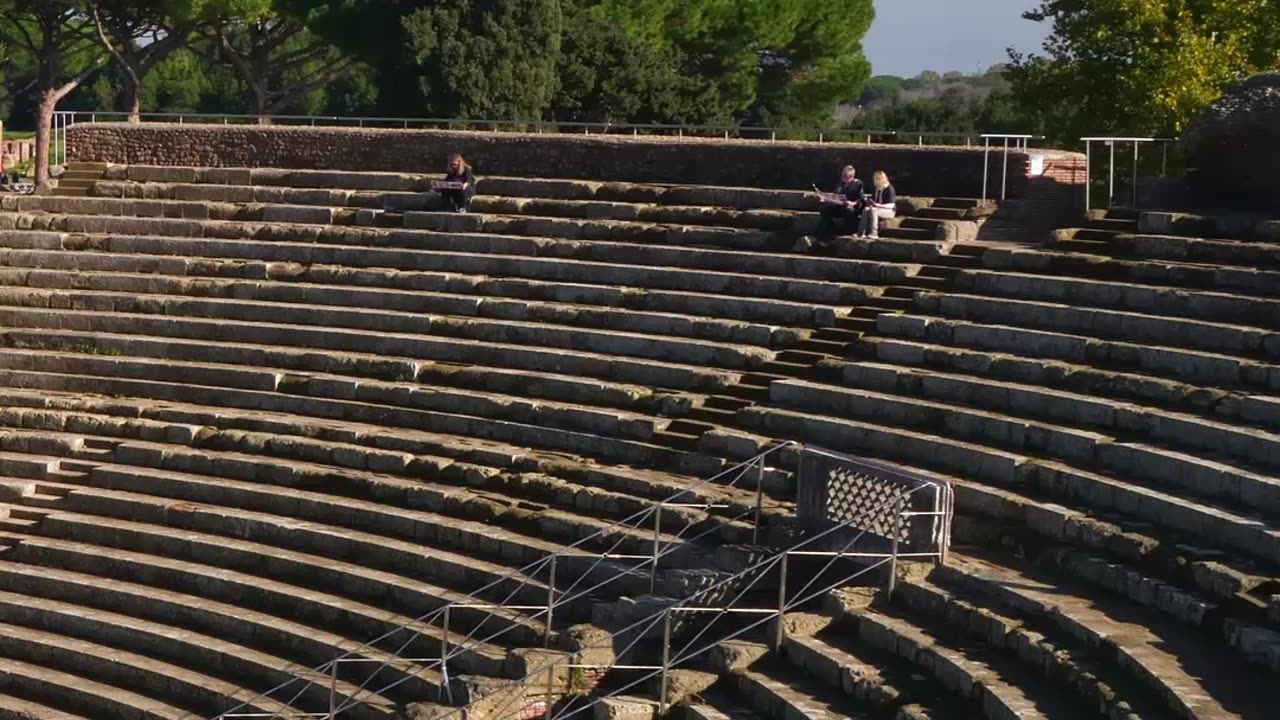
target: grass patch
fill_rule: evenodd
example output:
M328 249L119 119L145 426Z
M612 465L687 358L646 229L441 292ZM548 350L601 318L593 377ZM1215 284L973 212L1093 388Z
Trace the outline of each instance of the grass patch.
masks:
M3 140L21 140L34 138L36 135L36 131L5 131L3 134Z

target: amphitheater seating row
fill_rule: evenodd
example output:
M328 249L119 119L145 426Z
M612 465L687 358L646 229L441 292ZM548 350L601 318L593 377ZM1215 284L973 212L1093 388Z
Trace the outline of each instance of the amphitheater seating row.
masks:
M783 651L737 641L682 672L686 717L1265 718L1269 673L1280 669L1275 530L1278 396L1274 259L1261 242L1146 240L1117 244L984 247L946 237L847 243L840 258L805 257L780 251L797 231L798 193L488 178L486 191L512 198L464 220L419 206L420 176L108 167L79 197L39 198L0 214L0 316L6 328L0 379L15 399L0 416L4 474L15 477L0 560L14 581L0 590L41 597L40 610L0 612L0 622L78 639L46 663L39 637L12 642L0 704L38 703L91 718L159 702L191 711L230 703L417 614L466 593L783 437L888 458L953 480L959 504L956 564L904 580L892 600L866 590L834 592L824 607L792 615ZM539 622L515 614L511 632L459 660L455 699L528 669L540 650ZM667 540L693 521L727 545L749 542L752 488L707 487L697 498L709 506L665 511ZM677 596L717 563L711 547L691 546L665 560L662 592ZM413 703L434 709L444 678L426 674L360 710L381 717ZM784 460L767 473L768 527L784 534L795 478ZM557 616L562 653L600 601L647 592L647 576ZM131 694L93 703L49 695L67 675ZM172 666L207 677L201 696L148 684ZM913 208L925 219L974 222L977 213L948 201ZM617 552L644 554L647 536L620 532ZM117 669L92 662L107 648L138 655ZM190 637L196 652L147 638ZM542 576L528 579L530 603L546 592Z

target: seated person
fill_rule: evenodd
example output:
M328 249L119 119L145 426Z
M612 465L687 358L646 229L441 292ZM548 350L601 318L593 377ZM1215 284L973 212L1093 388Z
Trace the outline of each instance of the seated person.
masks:
M476 191L476 183L474 174L471 167L460 154L453 154L450 158L444 182L452 184L460 184L460 187L440 187L436 188L445 200L447 207L455 212L468 212L471 201Z
M873 176L873 190L867 197L867 207L861 217L859 236L874 239L878 238L879 220L896 217L896 191L889 182L885 171L876 171Z
M830 236L835 234L836 219L843 219L849 232L855 232L865 205L865 195L863 182L856 178L856 170L851 166L845 166L842 170L840 183L836 187L834 193L820 195L822 202L820 209L821 223L821 232L825 235Z

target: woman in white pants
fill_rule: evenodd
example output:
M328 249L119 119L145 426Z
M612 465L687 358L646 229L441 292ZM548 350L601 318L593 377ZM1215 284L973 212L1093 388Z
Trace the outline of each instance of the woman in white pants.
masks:
M883 171L875 171L873 178L873 190L867 196L868 204L861 217L861 224L859 236L874 239L878 238L879 220L896 217L896 192Z

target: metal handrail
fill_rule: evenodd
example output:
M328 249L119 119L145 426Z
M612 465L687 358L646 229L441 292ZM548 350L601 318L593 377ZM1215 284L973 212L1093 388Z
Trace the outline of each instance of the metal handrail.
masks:
M55 141L65 145L65 130L86 118L89 123L98 123L100 118L113 121L127 121L135 117L141 121L170 122L181 124L191 121L207 124L252 124L264 121L281 124L301 124L316 127L383 127L443 129L459 126L497 131L530 131L536 133L565 133L563 129L578 130L583 134L660 134L695 137L754 138L776 141L779 136L800 136L826 143L828 137L865 137L868 145L875 139L892 142L900 140L923 145L926 139L963 140L968 146L986 138L1019 138L1024 149L1028 141L1043 139L1040 135L1009 135L972 132L915 131L805 126L790 127L729 124L621 123L594 121L523 120L419 117L292 115L259 116L250 114L147 112L136 115L127 112L105 111L58 111L55 115Z
M1140 146L1144 144L1160 144L1162 152L1161 175L1167 175L1168 159L1168 147L1178 139L1169 137L1089 136L1080 138L1085 144L1086 167L1085 172L1085 213L1091 209L1091 192L1092 144L1098 142L1103 143L1110 148L1108 163L1108 195L1107 202L1109 207L1115 203L1115 180L1116 144L1133 143L1133 166L1131 180L1131 197L1132 207L1137 208L1138 204L1137 189L1137 178Z
M513 681L508 687L526 687L546 674L549 686L543 720L550 720L571 717L610 697L621 694L650 679L662 677L658 717L666 714L666 678L673 666L708 652L721 643L740 637L769 622L775 622L771 648L779 649L785 636L783 617L787 611L885 565L890 569L886 591L892 594L896 578L897 559L907 556L899 552L896 543L889 553L853 553L848 551L867 534L872 523L866 521L882 517L885 511L892 511L896 525L904 520L907 498L929 486L922 485L887 498L876 506L811 536L775 554L752 563L740 571L594 642L583 650L599 647L619 647L619 638L635 633L635 637L615 653L622 657L661 622L663 630L663 663L658 666L634 666L648 673L566 714L551 715L555 669L562 666L554 658L533 670L522 680ZM712 623L707 622L675 657L671 653L671 617L678 612L726 612L754 612L762 617L729 634L695 650L688 649L700 640ZM788 599L786 577L787 559L793 555L825 556L829 558L826 566L805 584L797 595ZM736 609L732 606L751 589L775 566L779 567L778 604L772 609ZM815 583L838 559L855 557L872 561L851 574L813 592L809 592ZM864 523L858 532L837 551L816 551L804 549L840 531ZM725 606L715 607L698 606L697 601L754 575ZM937 552L911 554L910 557L945 559L945 549ZM466 717L469 705L451 711L439 718ZM498 709L498 713L507 708L513 700L513 695ZM470 704L485 700L487 695Z
M578 581L592 573L610 553L574 553L581 547L598 539L605 538L624 527L635 527L661 512L663 505L674 503L683 496L709 485L719 485L718 481L736 472L738 476L725 487L734 487L752 468L756 469L756 503L732 521L754 514L757 534L762 515L764 460L783 449L799 445L791 441L784 441L715 474L684 487L652 505L568 545L558 551L504 575L471 592L460 601L448 604L394 628L311 669L305 676L329 676L335 684L338 665L349 658L403 631L410 631L410 640L401 647L406 649L417 636L415 628L449 616L451 610L466 607L482 600L481 594L507 582L519 580L518 584L508 595L508 602L497 604L503 607L535 576L544 569L550 569L553 578L549 584L548 605L526 619L535 620L546 614L546 631L550 633L551 615L557 607L574 601L650 563L652 585L658 561L675 550L669 545L664 551L656 546L660 541L659 533L655 533L655 552L637 567L629 568L574 595L569 595L576 582L556 600L554 573L557 558L596 555L596 561ZM485 623L481 622L459 642L449 644L451 650L444 652L437 662L429 663L417 672L441 667L447 676L447 663L450 658L493 640L509 631L504 629L483 638L473 637ZM215 716L214 720L247 717L245 713L238 712L257 700L269 698L281 691L295 687L305 677L296 675L274 687L262 692ZM316 680L307 679L288 704L293 704ZM712 528L684 541L689 544L717 530ZM620 533L610 549L614 550L627 538ZM366 681L357 689L357 694L365 690ZM677 536L678 540L686 530L687 526ZM337 712L332 708L329 717Z

